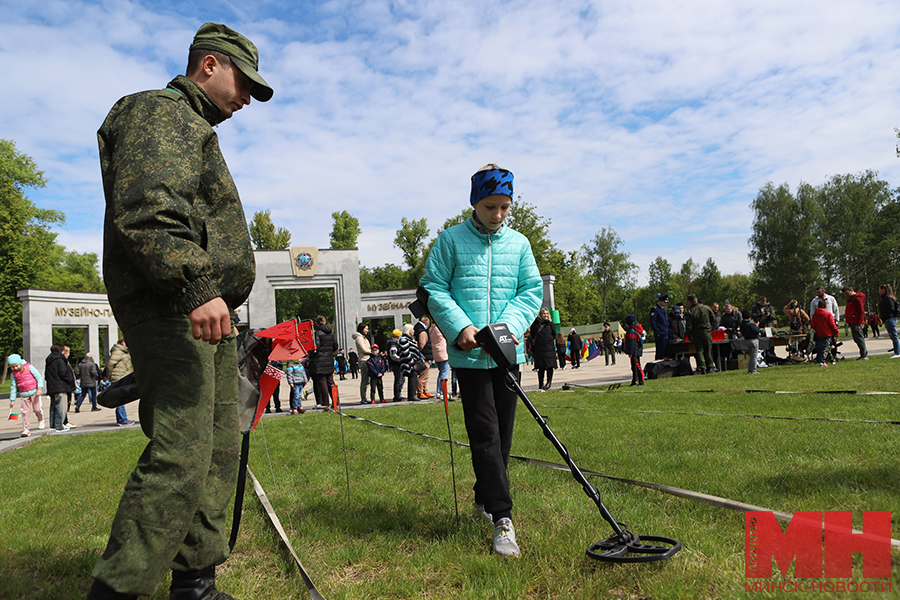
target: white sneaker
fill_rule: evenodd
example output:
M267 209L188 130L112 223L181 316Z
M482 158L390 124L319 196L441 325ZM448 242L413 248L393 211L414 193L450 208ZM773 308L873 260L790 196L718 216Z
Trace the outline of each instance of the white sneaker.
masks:
M39 420L38 428L41 430L45 429L45 422L46 421L42 420L40 422Z
M514 529L510 518L501 518L495 525L493 533L493 552L501 556L508 557L520 557L520 550L516 542Z
M493 525L493 519L490 513L487 513L483 505L476 503L474 505L473 518L477 520L482 520L489 524Z
M900 358L900 354L891 354L893 355L889 357L893 359L896 358Z

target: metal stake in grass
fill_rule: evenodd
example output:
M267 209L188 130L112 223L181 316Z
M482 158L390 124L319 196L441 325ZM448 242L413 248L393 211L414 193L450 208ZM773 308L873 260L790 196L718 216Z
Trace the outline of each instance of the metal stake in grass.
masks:
M350 507L350 496L349 471L346 448L343 424L343 414L340 405L338 387L334 384L332 387L332 398L334 411L339 414L342 440L342 445L345 464L345 470L347 493L347 502L348 510Z
M447 424L449 444L450 448L451 468L454 500L457 528L458 530L460 525L459 516L455 475L454 444L452 438L449 417L449 404L447 386L447 378L441 380L442 390L445 407L446 420Z
M566 462L573 476L590 498L594 501L602 516L613 528L614 535L591 545L586 552L590 558L611 562L647 562L667 559L680 550L681 543L671 538L656 536L641 536L631 533L625 524L615 521L602 501L599 490L589 482L574 462L567 449L556 437L547 424L547 419L540 414L522 389L515 374L508 369L516 365L515 341L506 324L499 323L486 326L476 334L475 338L489 355L505 372L507 385L515 392L541 427L545 436L550 441Z

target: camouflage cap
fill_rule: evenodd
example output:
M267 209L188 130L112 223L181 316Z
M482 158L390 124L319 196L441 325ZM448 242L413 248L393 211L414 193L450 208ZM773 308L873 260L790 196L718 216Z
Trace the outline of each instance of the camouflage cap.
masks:
M255 84L250 95L259 102L267 102L273 95L273 90L258 72L258 65L259 61L257 48L250 40L227 26L222 24L208 22L202 25L197 32L191 45L190 50L198 49L213 50L227 55L243 74L250 78Z

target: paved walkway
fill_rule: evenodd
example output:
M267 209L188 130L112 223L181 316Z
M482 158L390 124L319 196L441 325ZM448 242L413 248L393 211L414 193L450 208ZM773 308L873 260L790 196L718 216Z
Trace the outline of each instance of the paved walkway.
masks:
M36 422L32 419L32 438L21 438L22 421L0 420L0 452L16 447L42 435L74 435L87 432L112 431L139 428L138 424L122 427L116 426L114 410L104 408L96 412L91 412L89 403L86 399L79 414L74 413L74 409L68 413L69 422L77 427L65 432L58 433L47 430L38 430ZM565 370L555 370L552 389L558 389L565 383L587 385L602 385L630 381L631 373L627 357L619 354L615 365L606 366L602 356L588 362L582 362L580 368L574 369L568 366ZM359 401L359 379L353 380L348 377L345 381L336 380L339 389L342 406L347 409L375 409L388 406L409 404L408 402L370 405L361 405ZM890 340L884 335L879 338L867 338L867 347L871 355L891 353ZM529 365L522 365L522 387L527 392L538 391L537 374ZM280 392L283 413L273 413L265 416L271 418L288 415L288 385L283 381ZM849 361L859 355L853 340L847 337L842 348L844 355ZM138 420L138 408L140 400L125 406L130 419ZM435 370L431 370L428 390L435 392ZM644 362L652 358L653 346L645 346ZM386 392L389 397L393 378L389 374L385 383ZM48 399L45 395L43 407L45 418L49 417ZM304 408L313 408L314 401L310 393L310 398L304 402ZM778 354L784 354L784 347L778 347Z

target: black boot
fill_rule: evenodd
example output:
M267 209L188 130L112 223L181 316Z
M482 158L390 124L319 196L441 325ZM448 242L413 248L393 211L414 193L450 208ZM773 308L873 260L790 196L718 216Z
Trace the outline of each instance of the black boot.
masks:
M136 600L138 595L123 594L115 591L105 584L95 579L92 584L87 596L87 600Z
M193 571L173 571L170 592L170 600L234 600L233 596L217 591L215 584L215 566L211 566L204 569Z

